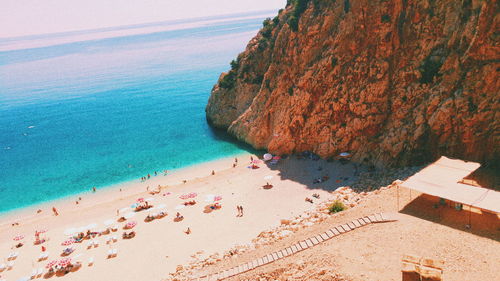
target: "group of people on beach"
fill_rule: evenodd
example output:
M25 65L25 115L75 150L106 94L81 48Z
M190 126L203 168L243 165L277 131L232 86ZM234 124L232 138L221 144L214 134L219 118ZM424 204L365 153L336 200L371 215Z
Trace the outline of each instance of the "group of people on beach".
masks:
M145 181L151 178L151 174L148 173L147 175L140 178L141 181ZM163 173L165 177L168 173L168 170L164 170ZM159 172L158 171L154 171L154 176L158 176Z

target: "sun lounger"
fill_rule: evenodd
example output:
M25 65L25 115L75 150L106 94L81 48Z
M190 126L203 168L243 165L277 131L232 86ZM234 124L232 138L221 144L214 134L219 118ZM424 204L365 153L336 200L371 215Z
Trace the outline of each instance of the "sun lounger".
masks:
M90 257L88 261L88 266L92 266L94 263L94 258L92 257Z
M18 252L12 252L12 254L11 252L7 258L7 260L13 260L17 258L18 254Z
M112 241L111 237L107 237L106 239L105 237L105 243L108 244L112 242Z
M32 278L30 279L35 279L37 275L37 270L35 269L33 269L32 273L30 277Z
M112 249L108 250L108 258L112 258L117 256L117 249Z
M48 258L48 253L44 253L46 252L42 253L39 255L39 256L38 260L41 261L42 261Z
M0 265L0 272L2 272L6 269L6 265L3 263L1 264Z
M43 268L38 268L37 273L37 277L41 277L43 273Z
M113 242L117 242L118 239L116 235L112 236L112 238Z
M14 263L15 262L11 261L7 263L7 270L11 270L14 265Z

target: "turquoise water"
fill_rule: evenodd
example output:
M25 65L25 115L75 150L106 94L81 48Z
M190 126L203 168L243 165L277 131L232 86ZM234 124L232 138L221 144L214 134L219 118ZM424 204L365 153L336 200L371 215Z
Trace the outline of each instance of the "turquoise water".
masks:
M264 16L254 14L252 19L233 19L226 17L224 22L201 24L190 28L83 41L74 40L64 41L69 35L79 37L81 33L29 37L0 40L0 93L0 213L90 190L92 186L101 188L166 169L174 169L243 152L241 147L218 137L207 125L204 110L211 89L221 72L229 68L228 62L244 49L249 39L257 32ZM20 42L26 46L35 41L45 46L16 49ZM91 35L100 31L85 32L85 36ZM119 31L128 32L129 27Z

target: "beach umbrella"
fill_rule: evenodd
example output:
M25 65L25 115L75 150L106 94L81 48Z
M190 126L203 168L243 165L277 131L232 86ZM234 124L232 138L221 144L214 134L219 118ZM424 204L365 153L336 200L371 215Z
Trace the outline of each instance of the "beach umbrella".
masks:
M189 198L195 198L197 195L197 193L193 192L192 192L188 194Z
M130 212L126 214L123 216L127 219L129 219L135 216L137 214L134 212Z
M272 159L273 158L272 154L268 153L267 153L263 155L263 159L266 161L268 161Z
M264 180L270 180L274 177L270 175L266 176L265 175Z
M48 264L47 262L46 268L48 269L56 265L58 262L57 260L54 260L50 261Z
M133 221L129 222L124 226L129 229L135 227L137 224L137 222Z
M106 219L103 223L105 226L109 226L113 224L114 224L115 221L113 219L109 219L107 221Z
M183 200L189 199L189 195L187 194L182 194L184 195L180 195L179 198Z
M15 241L19 241L23 239L24 239L24 235L17 235L13 237L14 242Z
M76 254L78 255L73 256L73 260L76 262L80 261L80 258L84 255L80 254Z
M222 200L222 196L215 196L213 200L215 201L219 201Z
M36 230L35 233L41 234L42 233L46 233L47 231L47 229L43 229L39 230Z
M130 206L131 209L134 209L141 204L138 203L135 203ZM129 208L128 210L130 210Z
M64 231L64 234L68 236L73 234L78 231L77 230L77 229L73 227L74 228L69 228Z
M275 156L271 159L275 160L279 160L282 158L279 156Z
M120 208L119 213L122 213L130 210L130 208L128 207L126 207L121 209Z
M76 241L73 239L69 239L61 243L62 246L67 246L72 244Z
M256 159L256 160L251 161L252 164L258 164L262 161Z
M136 201L140 203L144 202L145 201L144 198L140 197L142 198L138 198Z
M67 257L69 258L64 258L59 261L58 264L59 266L64 267L68 266L71 262L71 258Z

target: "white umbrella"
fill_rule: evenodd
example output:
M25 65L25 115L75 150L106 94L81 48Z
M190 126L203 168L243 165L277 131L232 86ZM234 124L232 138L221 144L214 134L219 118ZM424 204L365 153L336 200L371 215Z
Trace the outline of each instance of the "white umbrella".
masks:
M134 217L136 214L135 212L130 212L126 214L123 216L127 219Z
M111 219L109 219L105 221L102 223L106 226L109 226L115 223L115 220Z
M174 208L177 210L179 210L185 208L185 205L178 205Z
M270 175L266 176L265 175L264 180L270 180L274 177Z
M78 231L77 230L77 229L73 227L71 228L69 228L64 231L64 234L68 236L73 234Z
M215 196L214 194L210 194L206 195L206 197L205 202L212 202L214 200Z
M273 154L267 153L263 155L263 159L266 161L267 161L271 160L273 156L271 155Z

